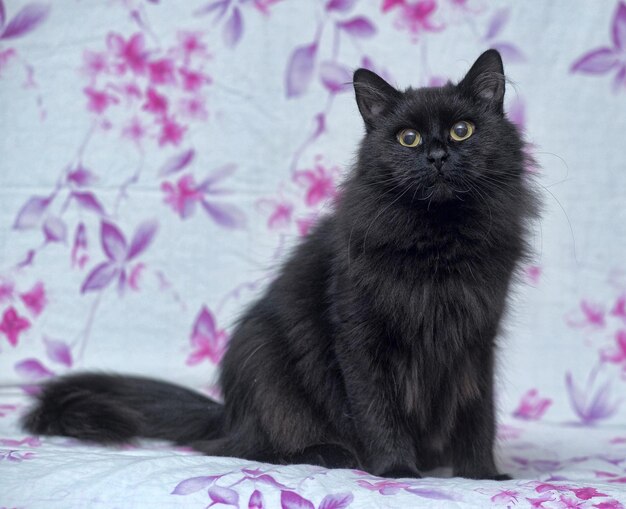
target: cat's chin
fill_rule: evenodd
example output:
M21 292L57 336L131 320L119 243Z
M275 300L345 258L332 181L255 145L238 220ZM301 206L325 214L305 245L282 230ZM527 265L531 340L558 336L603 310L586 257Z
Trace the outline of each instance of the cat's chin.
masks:
M429 191L425 193L426 195L425 199L429 204L438 203L443 203L451 201L457 199L457 196L453 187L445 180L441 179L434 182Z

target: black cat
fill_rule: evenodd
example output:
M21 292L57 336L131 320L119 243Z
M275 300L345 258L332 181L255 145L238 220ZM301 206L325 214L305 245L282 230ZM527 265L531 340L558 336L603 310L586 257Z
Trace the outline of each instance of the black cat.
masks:
M499 53L491 49L480 56L460 84L398 91L372 72L361 68L354 73L356 100L367 129L354 168L343 185L337 205L296 248L266 292L243 315L233 334L221 367L221 385L225 401L224 406L186 389L150 379L93 374L70 375L47 384L23 426L32 433L65 435L103 443L120 443L136 437L162 438L189 445L205 453L280 463L310 462L330 467L360 468L382 476L420 476L418 472L449 463L458 477L501 479L494 463L494 362L497 334L511 280L525 253L528 221L536 215L537 201L526 171L522 137L503 112L505 78Z

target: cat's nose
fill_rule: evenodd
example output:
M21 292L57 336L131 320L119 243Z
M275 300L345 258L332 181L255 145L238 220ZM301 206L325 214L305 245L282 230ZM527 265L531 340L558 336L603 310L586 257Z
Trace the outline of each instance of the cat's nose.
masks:
M448 155L447 151L440 147L436 147L429 150L427 154L427 158L430 163L435 166L436 170L441 170L442 166L446 159L447 159Z

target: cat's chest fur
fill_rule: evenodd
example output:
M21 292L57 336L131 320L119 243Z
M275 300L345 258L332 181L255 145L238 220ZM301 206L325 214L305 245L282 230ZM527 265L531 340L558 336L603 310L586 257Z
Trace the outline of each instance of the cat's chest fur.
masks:
M445 235L442 239L432 239L412 249L393 250L384 248L361 250L346 263L339 287L343 288L342 295L351 297L343 300L342 315L352 324L360 319L368 321L370 334L359 338L365 351L375 359L375 376L393 396L399 418L426 434L438 429L436 437L430 437L429 442L442 440L453 424L457 410L478 397L484 388L480 382L485 363L490 363L493 337L502 312L513 265L489 258L476 247Z

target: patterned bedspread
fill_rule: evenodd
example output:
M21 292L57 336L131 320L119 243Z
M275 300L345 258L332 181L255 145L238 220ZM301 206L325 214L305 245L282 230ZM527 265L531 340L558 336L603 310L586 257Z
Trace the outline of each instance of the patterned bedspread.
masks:
M0 402L0 412L7 414L0 422L0 507L17 507L30 509L119 508L149 507L154 508L184 507L189 508L221 507L303 509L446 507L462 508L485 507L563 509L576 508L616 509L626 507L626 431L623 427L581 428L574 425L539 423L517 420L501 424L499 428L498 464L515 479L503 482L450 478L448 472L436 472L437 477L418 479L383 479L355 470L332 470L306 465L278 466L227 458L207 457L162 443L147 442L118 449L84 445L67 438L40 438L22 435L16 428L17 404L4 397Z

